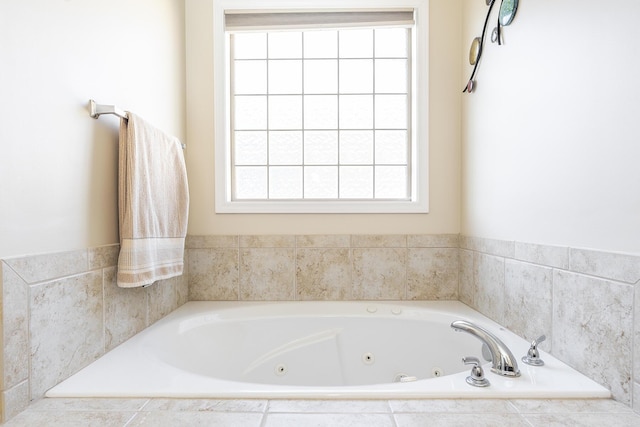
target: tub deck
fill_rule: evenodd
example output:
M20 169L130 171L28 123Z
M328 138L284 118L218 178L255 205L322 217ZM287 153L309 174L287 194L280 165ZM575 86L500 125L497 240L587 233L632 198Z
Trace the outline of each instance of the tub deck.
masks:
M465 380L469 371L411 382L345 386L301 386L262 384L225 380L195 373L166 362L166 358L156 352L158 340L172 340L161 330L166 329L187 330L195 324L217 321L231 321L237 316L260 318L269 312L275 312L278 317L293 316L301 310L307 314L330 312L334 316L355 312L372 318L401 317L412 318L445 314L451 318L463 318L485 326L506 343L518 360L527 352L530 344L460 302L359 302L326 303L322 302L284 303L190 302L105 355L95 362L47 392L47 397L97 397L270 399L451 399L610 398L608 390L546 353L541 351L545 366L536 368L520 362L521 376L516 378L503 377L490 372L488 362L484 365L487 378L491 381L491 386L483 388L469 386Z

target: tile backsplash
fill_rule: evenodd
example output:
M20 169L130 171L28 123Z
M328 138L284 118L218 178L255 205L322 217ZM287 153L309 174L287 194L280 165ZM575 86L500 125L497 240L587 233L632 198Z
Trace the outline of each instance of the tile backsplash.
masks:
M458 300L458 235L288 235L284 236L188 236L189 300Z
M615 399L640 409L640 317L634 313L640 306L640 295L634 290L640 279L640 256L445 234L441 235L330 235L188 236L184 276L159 282L148 288L120 289L115 282L118 245L0 260L0 282L2 286L2 419L9 419L50 388L133 335L189 300L460 300L530 341L545 333L548 339L539 346L612 390Z

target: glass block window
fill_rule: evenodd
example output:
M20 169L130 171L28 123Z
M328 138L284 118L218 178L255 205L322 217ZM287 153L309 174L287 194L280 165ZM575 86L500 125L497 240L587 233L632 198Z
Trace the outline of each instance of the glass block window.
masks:
M251 11L225 14L227 95L226 138L228 146L225 156L228 182L222 186L227 202L271 203L308 202L312 204L343 202L415 202L417 192L415 116L414 9L371 12L292 12L258 13Z
M409 170L411 161L409 121L410 115L410 60L408 53L410 28L357 29L236 33L231 35L232 146L234 198L267 200L292 199L406 199L410 196Z

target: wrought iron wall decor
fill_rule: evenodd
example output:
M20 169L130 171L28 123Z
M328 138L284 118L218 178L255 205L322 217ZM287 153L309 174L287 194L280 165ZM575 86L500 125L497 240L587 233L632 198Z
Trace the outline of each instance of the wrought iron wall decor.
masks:
M487 5L489 6L485 20L481 36L473 39L469 53L469 63L474 66L470 77L467 84L462 92L472 93L475 88L475 77L482 54L487 26L493 7L497 0L485 0ZM518 0L501 0L501 3L496 26L492 31L491 42L501 45L502 41L501 27L510 25L515 17L518 5Z

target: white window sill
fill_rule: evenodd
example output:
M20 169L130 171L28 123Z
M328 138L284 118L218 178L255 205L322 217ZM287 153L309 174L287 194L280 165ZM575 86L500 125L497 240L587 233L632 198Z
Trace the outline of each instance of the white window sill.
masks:
M367 213L371 214L380 213L428 213L428 202L402 201L338 201L334 202L328 201L236 201L232 202L218 201L216 204L216 213Z

